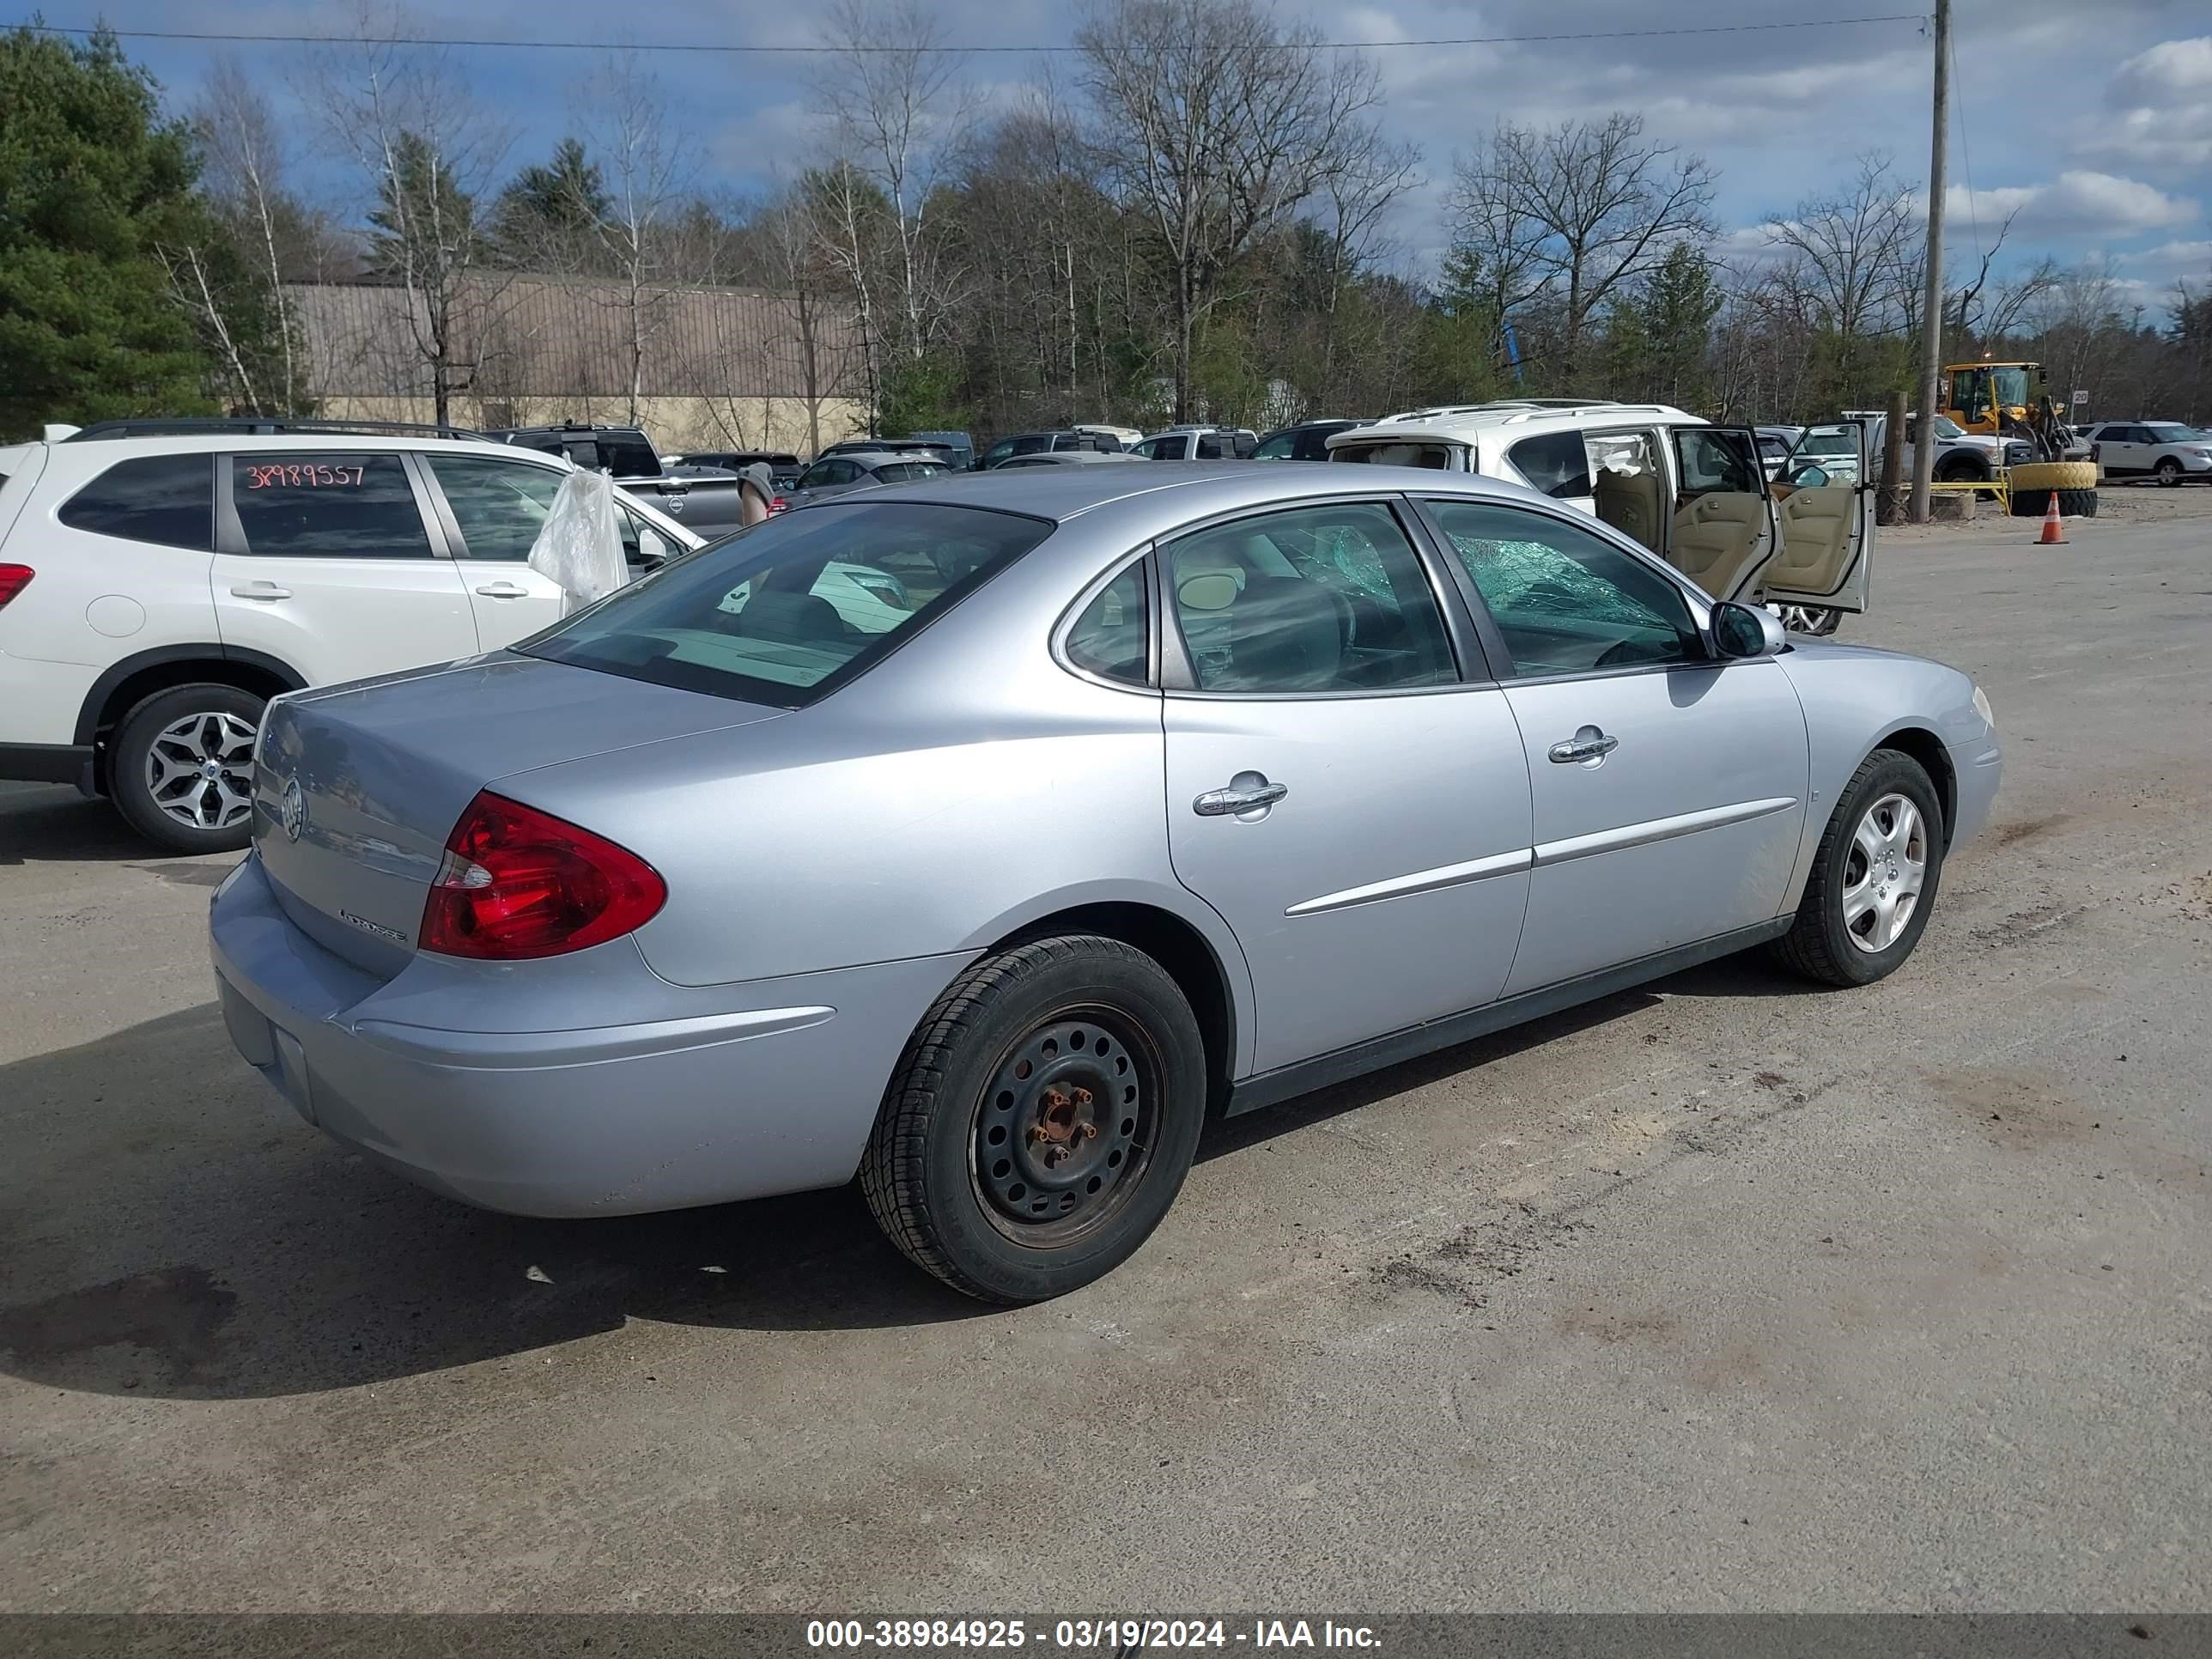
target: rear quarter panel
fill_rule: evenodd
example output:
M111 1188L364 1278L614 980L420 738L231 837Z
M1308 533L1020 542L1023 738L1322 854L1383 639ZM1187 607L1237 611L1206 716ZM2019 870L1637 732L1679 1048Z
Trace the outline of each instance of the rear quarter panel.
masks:
M1780 659L1800 695L1810 742L1812 796L1799 857L1784 908L1794 908L1800 901L1820 837L1844 787L1869 754L1907 728L1931 732L1944 743L1956 781L1954 821L1948 826L1953 849L1979 830L1986 820L1996 787L1997 738L1973 707L1974 682L1963 672L1932 660L1857 646L1796 641Z
M1224 922L1176 881L1167 855L1161 699L1150 691L1114 689L1079 678L1054 661L1047 641L1062 611L1123 548L1071 550L1055 538L1001 574L859 680L811 708L743 731L710 733L508 776L501 791L598 830L647 858L669 883L668 906L635 936L653 970L678 986L704 986L919 957L946 957L945 979L973 952L1060 909L1108 902L1148 905L1180 917L1209 943L1227 975L1240 1033L1253 1029L1242 957Z
M24 497L3 544L7 560L31 566L38 574L0 614L0 649L18 659L101 668L128 655L171 645L206 645L211 655L220 652L210 581L212 551L161 545L70 528L56 514L82 488L115 464L149 452L98 443L61 446L69 454L52 453L33 489Z

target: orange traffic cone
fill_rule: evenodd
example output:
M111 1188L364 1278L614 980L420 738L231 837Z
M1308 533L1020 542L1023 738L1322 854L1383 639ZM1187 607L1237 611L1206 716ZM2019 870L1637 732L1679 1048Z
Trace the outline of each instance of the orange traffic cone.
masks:
M2044 517L2038 545L2045 546L2066 544L2057 498L2057 492L2054 490L2048 495L2046 513Z

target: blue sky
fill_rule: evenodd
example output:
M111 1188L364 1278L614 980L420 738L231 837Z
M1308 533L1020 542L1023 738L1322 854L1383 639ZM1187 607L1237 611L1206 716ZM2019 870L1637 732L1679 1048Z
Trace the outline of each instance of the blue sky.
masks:
M1917 20L1634 38L1624 31L1802 21L1922 10L1924 0L1401 0L1334 5L1275 0L1279 15L1310 19L1332 39L1379 41L1589 33L1593 40L1380 49L1390 130L1422 149L1426 185L1404 204L1394 228L1411 265L1431 260L1439 239L1438 205L1454 154L1500 118L1535 124L1639 108L1652 135L1704 155L1720 173L1719 215L1747 248L1762 216L1847 179L1862 149L1887 149L1905 178L1925 173L1930 46ZM2162 312L2177 276L2212 283L2212 8L2201 0L1956 0L1957 78L1948 230L1955 262L2017 209L2008 254L2112 261L2125 298ZM745 193L805 162L821 138L801 57L692 52L649 54L701 185ZM808 45L818 42L823 9L750 0L665 0L628 10L597 0L419 0L407 9L420 33L638 44ZM449 54L484 114L511 131L513 159L535 159L587 116L592 54L493 48ZM337 0L104 0L97 8L46 0L46 22L279 34L347 31L357 8ZM301 102L302 48L257 42L231 46L126 39L179 101L189 97L216 51L235 51L284 112L300 118L302 173L332 182ZM935 0L949 40L998 45L1066 42L1081 14L1064 0ZM988 99L1006 99L1043 60L996 53L968 59L963 70Z

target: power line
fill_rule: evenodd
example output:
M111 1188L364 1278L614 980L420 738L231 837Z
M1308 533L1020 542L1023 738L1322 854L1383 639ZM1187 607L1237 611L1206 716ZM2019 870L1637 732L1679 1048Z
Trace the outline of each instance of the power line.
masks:
M744 45L704 42L623 42L384 35L288 34L263 32L137 29L106 29L118 39L176 42L562 51L743 55L895 54L912 52L936 55L997 54L1073 54L1083 50L1074 44L874 45L857 42L832 45ZM1924 21L1924 13L1915 13L1631 30L1598 30L1551 33L1382 40L1336 40L1285 43L1296 50L1371 50L1609 40L1724 34ZM20 24L32 33L87 37L102 32L99 27Z
M1967 132L1967 122L1963 103L1962 85L1958 63L1956 39L1954 35L1949 42L1953 98L1956 111L1971 232L1977 257L1983 255L1972 179ZM1962 329L1966 323L1962 314L1960 323Z

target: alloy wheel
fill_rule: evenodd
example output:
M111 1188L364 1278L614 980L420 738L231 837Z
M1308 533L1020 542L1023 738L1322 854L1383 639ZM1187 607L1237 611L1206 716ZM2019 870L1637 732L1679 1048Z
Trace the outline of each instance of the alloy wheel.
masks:
M1893 793L1878 799L1860 819L1846 856L1842 904L1845 930L1858 950L1875 955L1889 948L1904 934L1918 905L1927 872L1927 823L1918 807L1905 795Z
M147 750L144 769L147 789L156 807L167 817L193 830L210 830L234 827L251 815L252 753L256 728L233 713L208 711L189 714L164 726Z

